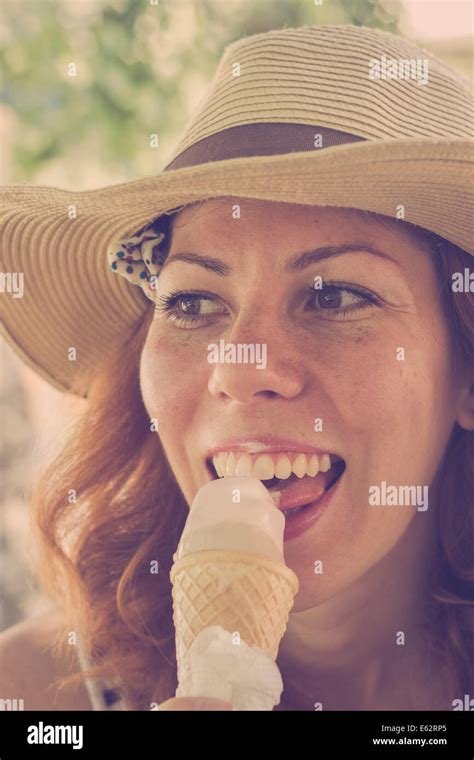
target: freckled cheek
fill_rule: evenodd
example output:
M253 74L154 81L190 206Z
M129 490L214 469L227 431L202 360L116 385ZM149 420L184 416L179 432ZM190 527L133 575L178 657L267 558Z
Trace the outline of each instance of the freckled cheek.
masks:
M418 357L413 360L413 349L409 349L405 344L405 351L412 355L410 360L398 360L397 348L401 346L396 337L384 335L384 339L380 341L359 338L348 344L333 356L330 363L332 378L331 386L336 394L338 407L347 418L353 418L355 423L359 422L361 427L371 427L382 422L395 421L396 416L399 420L401 410L418 409L422 393L420 389L420 375L424 374L423 369L418 366Z
M333 401L342 417L357 428L371 427L371 419L374 423L378 414L384 417L390 413L391 400L397 392L396 386L399 374L394 362L389 362L386 354L375 350L357 351L353 345L332 358L327 367L328 384ZM321 376L322 367L318 368L317 375Z
M179 423L183 420L191 421L196 411L196 398L207 386L209 368L206 350L201 348L198 352L191 346L177 346L168 341L154 341L152 345L146 346L142 354L140 379L144 401L148 411L152 411L159 424L169 426L182 427ZM202 359L198 362L197 352Z

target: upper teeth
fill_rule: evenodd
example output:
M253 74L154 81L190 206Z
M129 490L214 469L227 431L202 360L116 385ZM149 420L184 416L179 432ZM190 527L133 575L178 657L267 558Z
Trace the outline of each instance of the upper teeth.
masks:
M281 479L288 479L293 472L299 479L307 475L314 477L320 472L327 472L330 468L332 463L329 454L324 454L319 457L315 454L307 455L303 453L285 452L280 452L276 454L267 454L253 455L246 453L221 452L212 457L212 462L219 477L252 476L262 480L268 480L274 477Z

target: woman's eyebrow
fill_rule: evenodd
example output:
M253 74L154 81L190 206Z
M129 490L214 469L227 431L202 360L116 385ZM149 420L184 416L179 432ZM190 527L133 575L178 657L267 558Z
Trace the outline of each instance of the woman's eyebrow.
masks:
M325 246L309 251L294 255L286 262L285 271L290 273L304 270L313 263L329 258L349 253L356 253L367 252L396 264L399 268L403 269L401 264L388 254L369 244L363 241L347 243L336 246Z
M178 252L166 258L162 267L161 271L172 262L177 261L183 261L191 264L195 264L222 276L229 276L233 271L231 267L220 260L213 257L203 256L199 254L190 252Z
M332 246L324 246L308 251L296 254L289 258L285 266L285 272L290 273L302 271L314 263L329 258L349 253L366 252L387 260L402 268L400 263L386 253L362 241ZM217 258L202 255L192 252L175 252L165 260L162 269L174 261L182 261L200 266L221 276L228 276L233 272L232 267Z

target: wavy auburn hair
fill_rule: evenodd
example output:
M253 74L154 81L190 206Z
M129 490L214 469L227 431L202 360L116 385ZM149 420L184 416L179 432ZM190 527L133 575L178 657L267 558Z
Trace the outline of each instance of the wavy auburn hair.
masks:
M91 382L86 411L59 455L48 466L33 489L32 502L39 545L37 574L45 593L55 600L63 612L64 623L54 643L57 654L70 657L73 674L56 680L52 687L61 689L82 683L87 675L115 679L131 709L144 710L175 695L177 679L170 573L172 559L189 511L146 411L139 386L139 361L155 308L151 301L143 319L102 365ZM473 432L454 425L439 472L439 501L437 511L438 564L426 599L430 614L429 643L455 697L474 692L474 667L470 657L474 648L474 507L474 469ZM401 222L432 252L439 277L441 302L452 337L455 372L472 366L474 339L474 297L472 293L452 293L452 275L472 265L472 257L449 241L407 222ZM79 634L93 664L87 672L80 672L74 646L67 646L71 630ZM385 222L389 218L368 212L358 212ZM76 502L70 503L71 488L76 492ZM164 243L169 247L171 226Z

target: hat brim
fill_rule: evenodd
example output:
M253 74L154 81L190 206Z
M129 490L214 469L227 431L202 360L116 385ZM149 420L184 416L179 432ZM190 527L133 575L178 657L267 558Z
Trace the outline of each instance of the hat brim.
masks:
M89 379L114 345L139 323L150 304L141 289L109 270L107 246L115 240L130 235L165 212L196 201L228 196L321 206L356 208L395 217L400 204L405 208L405 220L439 234L474 255L473 217L474 199L474 142L448 138L430 139L422 138L371 142L360 142L307 152L231 159L189 167L130 182L88 191L73 192L53 187L19 184L0 188L1 272L24 273L24 292L21 298L2 292L2 334L22 360L56 388L86 397ZM68 351L74 346L77 358L71 362Z

